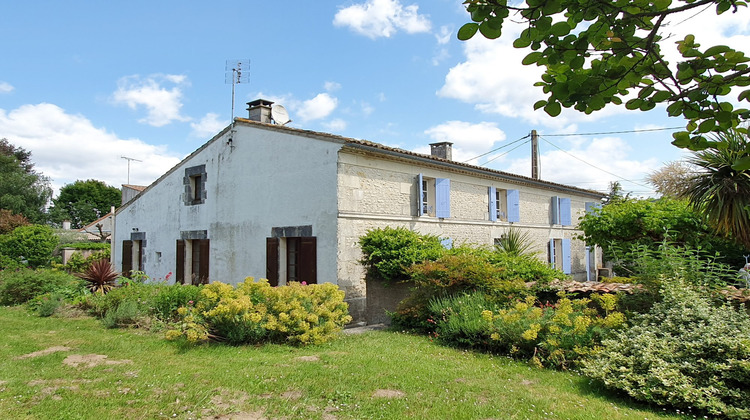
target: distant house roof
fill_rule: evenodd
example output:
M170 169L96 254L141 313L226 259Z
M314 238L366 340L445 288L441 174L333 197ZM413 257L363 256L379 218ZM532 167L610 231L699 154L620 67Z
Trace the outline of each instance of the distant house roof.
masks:
M102 223L108 219L112 214L113 213L109 212L96 220L77 230L80 232L90 232L92 228L93 229L96 229L96 225ZM109 229L105 229L105 231L109 231Z
M141 192L147 188L147 186L143 186L128 184L123 184L122 187L124 188L128 188Z

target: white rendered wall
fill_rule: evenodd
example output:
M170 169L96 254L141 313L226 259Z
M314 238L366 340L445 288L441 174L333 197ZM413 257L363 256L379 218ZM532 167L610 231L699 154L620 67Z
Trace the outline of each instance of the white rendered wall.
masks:
M271 236L272 227L312 226L313 236L317 237L317 279L319 283L337 281L336 252L336 158L340 144L333 141L318 141L251 123L238 123L233 135L227 131L208 143L152 185L135 200L117 212L116 233L115 265L122 268L122 241L129 239L134 228L145 234L144 271L155 280L164 279L168 273L176 273L176 244L181 232L206 230L210 241L209 280L235 284L247 277L266 278L266 238ZM185 168L206 164L205 203L197 205L185 205L183 200Z

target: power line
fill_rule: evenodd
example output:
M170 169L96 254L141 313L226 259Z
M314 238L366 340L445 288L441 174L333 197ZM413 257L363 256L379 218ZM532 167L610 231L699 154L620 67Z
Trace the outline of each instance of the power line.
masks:
M467 160L462 163L467 163L471 161L487 155L506 147L513 145L513 144L530 137L530 135L527 135L514 141L509 143L507 143L495 149L489 151Z
M497 159L506 155L520 147L529 143L532 140L528 140L524 142L509 150L502 154L496 156L491 159L488 160L481 165L480 166L486 165L487 164Z
M684 129L684 127L667 127L665 128L658 128L648 129L632 130L616 131L604 132L582 133L575 133L553 134L544 134L548 137L577 136L601 135L612 134L618 134L637 133L644 132L663 131L679 129Z
M637 182L632 180L627 179L621 176L608 171L594 165L566 151L554 144L549 141L542 136L540 136L544 141L564 153L587 165L620 179L634 184L645 188L649 188L648 186Z

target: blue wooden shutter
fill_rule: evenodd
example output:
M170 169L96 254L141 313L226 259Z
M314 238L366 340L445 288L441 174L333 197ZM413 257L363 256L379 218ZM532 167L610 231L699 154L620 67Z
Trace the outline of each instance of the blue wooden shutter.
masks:
M591 214L595 212L596 210L601 209L601 203L597 202L586 202L585 205L585 210L587 214Z
M446 237L447 238L442 238L440 239L442 246L446 249L452 249L453 247L453 239Z
M508 217L508 222L520 222L520 195L519 190L507 190L506 196L506 200Z
M491 186L488 188L489 204L489 221L497 221L497 213L496 188Z
M555 260L555 241L556 240L552 239L549 242L549 256L550 256L549 260L552 267L552 268L556 268L555 265L556 261Z
M450 179L436 178L435 190L436 216L439 218L450 218Z
M571 274L572 270L571 269L571 239L562 239L562 271L566 274Z
M560 198L559 201L560 220L560 224L564 226L568 226L572 225L571 198Z
M550 214L551 212L551 224L559 224L559 198L556 196L552 196L551 199Z
M423 173L419 173L417 179L417 215L422 217L424 205L423 198L424 191L423 186Z

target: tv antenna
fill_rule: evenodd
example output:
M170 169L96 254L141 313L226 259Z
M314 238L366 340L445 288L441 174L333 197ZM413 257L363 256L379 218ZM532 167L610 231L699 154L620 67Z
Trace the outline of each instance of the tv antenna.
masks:
M235 95L235 85L237 84L249 82L249 73L250 59L230 59L226 61L225 72L225 83L231 83L232 87L232 92L231 121L234 121Z
M126 159L128 163L127 180L127 184L130 185L130 165L131 161L143 162L141 160L129 157L123 156L121 156L121 158Z

